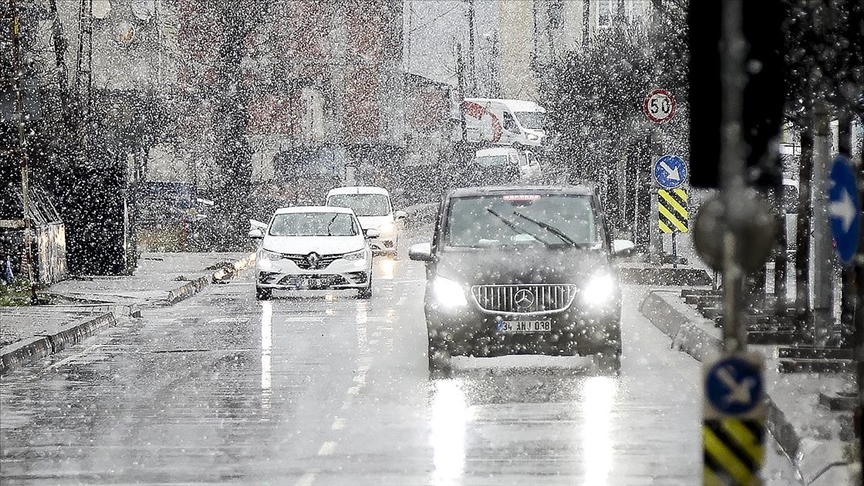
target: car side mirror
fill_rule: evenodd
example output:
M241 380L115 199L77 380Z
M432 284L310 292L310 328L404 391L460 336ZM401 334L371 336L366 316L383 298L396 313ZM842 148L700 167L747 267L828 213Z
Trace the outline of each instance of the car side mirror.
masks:
M378 229L374 228L369 228L364 230L364 236L367 238L375 238L381 235Z
M249 232L248 234L249 238L256 239L263 239L264 237L264 233L262 229L258 228L252 228Z
M433 261L432 255L431 244L429 243L421 243L413 245L409 248L409 259L414 261L418 261L429 262Z
M394 212L394 218L397 220L402 220L406 219L408 215L407 212L399 210Z
M632 255L635 251L635 245L632 241L628 240L620 239L615 239L612 244L612 252L613 256L620 257L627 257Z

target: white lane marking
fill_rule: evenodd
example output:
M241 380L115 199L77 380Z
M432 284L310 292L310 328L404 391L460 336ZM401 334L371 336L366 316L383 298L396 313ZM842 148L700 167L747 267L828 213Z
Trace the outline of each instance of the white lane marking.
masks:
M345 419L340 417L337 417L334 421L331 427L332 430L340 430L344 429L345 425Z
M63 359L47 367L46 366L46 370L52 370L57 368L82 357L91 351L101 346L99 345L92 345L81 351L81 352Z
M334 452L336 444L335 442L330 441L323 443L317 454L317 455L321 456L325 456L330 455Z
M308 472L299 478L295 485L296 486L312 486L315 482L317 478L317 471L311 471L313 472Z

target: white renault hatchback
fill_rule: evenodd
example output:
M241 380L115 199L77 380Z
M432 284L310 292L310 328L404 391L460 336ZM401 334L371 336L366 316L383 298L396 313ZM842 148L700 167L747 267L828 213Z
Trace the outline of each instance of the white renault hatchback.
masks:
M372 294L372 251L366 239L377 236L377 230L371 229L364 233L354 212L350 208L319 206L279 208L271 219L265 230L254 228L248 233L251 238L262 239L256 257L256 299L270 299L273 290L357 289L359 298L368 299Z
M364 231L373 228L378 230L379 236L374 238L370 238L370 245L375 253L388 254L394 256L398 255L399 240L403 221L407 215L404 211L394 211L392 205L389 192L382 187L370 186L348 186L331 189L327 194L326 205L351 208L357 216Z

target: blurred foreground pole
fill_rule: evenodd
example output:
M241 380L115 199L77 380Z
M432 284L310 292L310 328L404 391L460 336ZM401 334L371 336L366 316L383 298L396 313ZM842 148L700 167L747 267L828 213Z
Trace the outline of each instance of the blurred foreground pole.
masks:
M829 173L831 161L831 135L829 127L830 109L824 100L817 99L814 106L814 129L815 135L813 157L812 201L813 207L812 219L813 231L813 319L814 343L818 346L825 346L834 327L834 277L835 273L833 241L828 215Z
M811 196L811 184L813 169L813 148L814 142L812 128L812 118L811 116L801 134L801 152L799 166L799 209L796 222L796 253L795 258L796 280L796 295L797 327L799 334L805 336L806 344L813 344L813 335L809 327L812 317L810 295L810 279L811 217L812 213Z

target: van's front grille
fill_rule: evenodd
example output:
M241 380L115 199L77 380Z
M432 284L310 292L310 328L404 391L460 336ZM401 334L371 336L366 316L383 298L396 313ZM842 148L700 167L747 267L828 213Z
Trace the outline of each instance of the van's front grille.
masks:
M572 284L506 284L504 285L477 285L472 287L472 295L478 305L483 311L514 314L549 313L563 311L569 307L576 295L576 286Z

